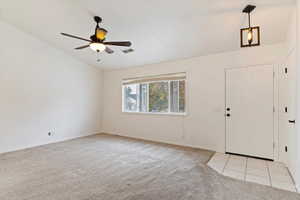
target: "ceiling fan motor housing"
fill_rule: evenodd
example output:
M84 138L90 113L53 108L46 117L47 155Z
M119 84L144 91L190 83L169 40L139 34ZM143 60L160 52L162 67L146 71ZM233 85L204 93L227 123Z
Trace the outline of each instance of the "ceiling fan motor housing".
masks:
M95 16L94 19L97 24L102 22L102 18L98 16Z

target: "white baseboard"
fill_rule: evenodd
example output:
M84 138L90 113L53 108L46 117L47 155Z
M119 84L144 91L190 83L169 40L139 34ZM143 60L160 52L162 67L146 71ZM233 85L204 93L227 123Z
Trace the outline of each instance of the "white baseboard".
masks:
M192 145L187 143L183 143L171 141L163 141L158 139L150 138L146 138L142 137L134 136L123 134L108 132L102 132L102 134L105 134L118 136L130 138L134 139L147 141L152 142L160 143L165 144L175 145L177 146L188 147L198 149L205 150L213 152L217 152L214 150L210 149L195 145Z
M68 137L58 138L53 138L49 139L49 140L34 144L27 145L25 146L17 147L2 151L0 151L0 154L8 153L17 151L29 149L46 145L51 144L63 142L75 139L86 137L93 135L96 135L101 133L101 131L98 131L93 133L93 132L87 134L73 135Z

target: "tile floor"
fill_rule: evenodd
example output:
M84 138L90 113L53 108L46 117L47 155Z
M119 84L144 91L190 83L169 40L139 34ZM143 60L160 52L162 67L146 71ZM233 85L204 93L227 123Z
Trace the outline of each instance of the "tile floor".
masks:
M257 159L239 156L231 155L227 154L215 153L214 155L208 163L208 167L209 166L218 172L226 176L227 176L245 181L271 186L277 188L295 192L297 192L295 185L286 166L279 162L274 162Z

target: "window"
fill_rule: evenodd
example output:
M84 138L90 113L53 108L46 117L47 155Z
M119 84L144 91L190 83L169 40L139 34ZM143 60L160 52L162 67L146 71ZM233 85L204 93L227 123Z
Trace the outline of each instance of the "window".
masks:
M169 95L169 87L168 82L152 82L154 83L149 83L149 112L168 112L169 108L168 109Z
M185 113L185 73L179 73L177 74L167 75L161 76L141 78L129 79L123 80L123 111L126 112L158 113Z
M138 95L137 91L138 85L128 85L124 87L125 99L126 105L125 103L126 107L125 110L130 111L138 111L137 108L138 103L137 99Z
M185 81L171 81L170 88L171 86L171 100L170 98L171 104L171 111L174 112L178 112L180 113L185 112Z

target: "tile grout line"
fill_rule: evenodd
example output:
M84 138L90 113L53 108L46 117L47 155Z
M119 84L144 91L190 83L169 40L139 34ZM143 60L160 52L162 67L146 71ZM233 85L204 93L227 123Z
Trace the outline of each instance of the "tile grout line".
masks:
M224 172L227 165L229 161L230 157L230 155L228 155L228 157L222 170L222 174L224 175Z
M267 162L266 161L266 165L268 172L269 179L270 183L270 186L273 187L271 176L269 166Z
M298 192L298 187L297 189L296 183L292 175L292 174L287 166L285 166L286 169L291 180L296 192Z
M244 175L244 181L246 181L246 177L248 165L248 158L246 158L246 165Z

